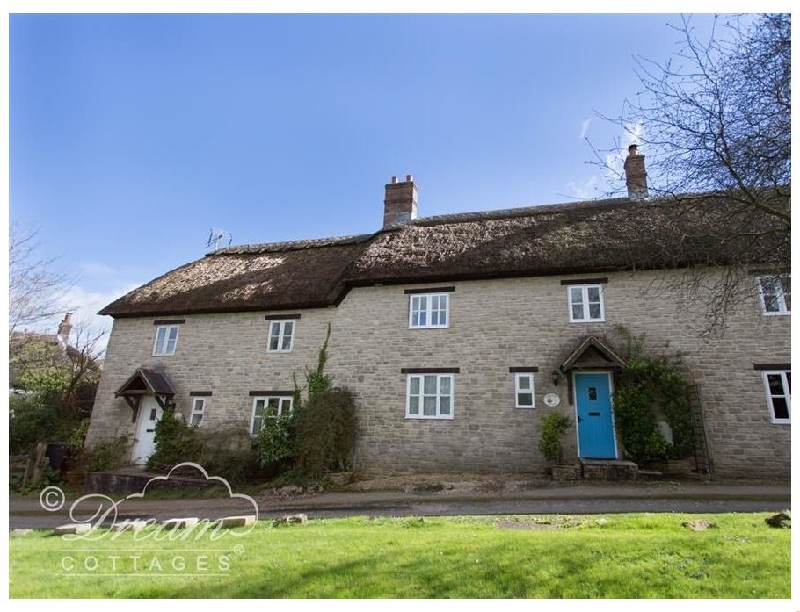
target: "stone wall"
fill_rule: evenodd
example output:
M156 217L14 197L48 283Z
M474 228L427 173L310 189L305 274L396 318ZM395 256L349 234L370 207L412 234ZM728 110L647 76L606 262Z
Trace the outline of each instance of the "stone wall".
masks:
M699 384L714 467L720 477L788 477L790 472L790 426L771 423L760 372L753 370L753 364L790 362L790 316L761 316L757 300L741 304L722 338L701 339L702 321L697 311L662 286L663 272L622 273L607 274L604 323L569 323L566 280L581 276L503 279L449 283L456 288L451 294L448 329L408 329L409 296L403 290L426 285L378 286L352 289L337 308L302 311L292 353L267 353L268 312L185 316L175 357L151 357L155 329L152 318L115 320L88 443L133 432L130 407L112 394L138 367L163 367L177 389L178 411L190 413L190 391L211 391L203 428L209 430L237 424L248 427L252 410L251 390L287 390L304 380L305 367L313 367L329 321L332 329L328 370L337 385L350 387L357 395L360 430L357 446L358 468L369 473L421 471L539 471L544 463L538 448L540 416L548 410L541 400L546 393L556 392L562 400L559 410L575 419L565 380L554 386L551 375L586 335L608 336L614 345L614 327L622 325L635 335L645 335L648 348L683 352L692 377ZM405 419L406 378L402 368L460 368L455 377L453 420ZM535 366L535 408L515 408L513 367ZM575 427L565 435L566 458L578 457Z

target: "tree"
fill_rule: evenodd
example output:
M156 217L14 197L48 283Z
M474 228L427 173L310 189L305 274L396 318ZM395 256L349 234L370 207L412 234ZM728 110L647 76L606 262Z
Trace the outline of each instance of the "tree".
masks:
M33 326L64 312L64 306L61 301L68 287L66 274L56 268L57 260L39 257L36 239L37 231L33 229L23 229L12 222L9 235L9 338L16 331L27 326Z
M90 414L101 370L102 351L98 346L105 332L92 329L86 324L79 323L73 330L68 342L64 342L55 335L35 333L13 333L10 339L9 363L12 384L16 390L39 395L42 400L53 408L61 419L68 420L86 418Z
M724 331L729 311L756 290L750 270L755 262L765 274L778 276L788 272L790 258L791 100L791 18L789 13L716 17L708 41L701 40L689 18L682 18L682 25L674 29L680 33L682 45L666 63L637 57L635 70L642 88L633 99L626 99L619 117L600 116L623 129L626 139L637 144L648 159L648 186L651 196L672 196L679 204L677 215L695 206L708 206L710 200L719 200L716 215L724 204L725 234L718 239L743 241L746 245L736 261L728 261L725 270L702 267L691 268L678 285L693 300L703 299L707 317L706 332ZM611 158L593 147L599 162L608 167ZM703 200L684 196L694 193L708 194ZM615 184L624 186L617 168Z
M14 390L9 401L10 413L9 430L12 453L25 453L39 441L67 440L90 418L101 370L102 351L97 347L104 333L93 330L86 324L77 324L68 343L54 334L15 332L10 336L9 366L11 383Z

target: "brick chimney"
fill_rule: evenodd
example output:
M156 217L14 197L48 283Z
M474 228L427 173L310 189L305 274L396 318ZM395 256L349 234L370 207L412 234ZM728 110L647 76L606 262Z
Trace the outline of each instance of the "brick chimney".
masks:
M633 144L628 147L628 155L624 163L624 168L626 176L626 183L628 190L628 197L633 200L640 200L649 197L646 178L646 174L644 162L644 156L637 153L637 145Z
M72 313L69 312L65 314L64 318L60 324L58 330L57 335L62 342L63 342L65 346L69 344L69 337L71 333L72 329L71 319Z
M412 175L407 175L405 182L398 182L397 176L393 176L390 183L385 185L385 192L383 226L384 228L405 223L409 221L417 218L418 189L414 183Z

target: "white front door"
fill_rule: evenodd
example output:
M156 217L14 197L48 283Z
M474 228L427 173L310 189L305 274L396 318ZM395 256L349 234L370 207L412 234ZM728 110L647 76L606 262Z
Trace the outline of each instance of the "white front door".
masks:
M138 413L135 438L132 453L132 463L135 465L145 466L149 457L155 452L155 428L156 424L162 417L162 409L153 396L146 396L142 400Z

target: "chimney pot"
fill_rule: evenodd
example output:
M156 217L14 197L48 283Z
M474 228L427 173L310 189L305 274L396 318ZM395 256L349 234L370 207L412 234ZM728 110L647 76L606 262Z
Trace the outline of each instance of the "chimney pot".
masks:
M413 176L409 174L410 175L406 175L406 182L413 182Z
M392 176L391 179L390 183L393 184L397 184L398 181L396 176Z

